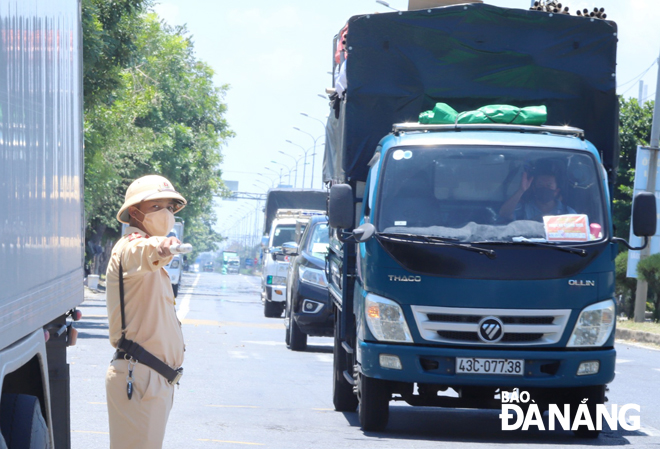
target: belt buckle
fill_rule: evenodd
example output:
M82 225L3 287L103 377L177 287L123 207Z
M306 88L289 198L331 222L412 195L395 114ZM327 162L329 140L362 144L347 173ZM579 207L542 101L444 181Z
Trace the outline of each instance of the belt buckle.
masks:
M181 367L176 370L177 373L175 377L172 381L168 381L171 385L175 385L179 383L179 381L183 375L183 368Z

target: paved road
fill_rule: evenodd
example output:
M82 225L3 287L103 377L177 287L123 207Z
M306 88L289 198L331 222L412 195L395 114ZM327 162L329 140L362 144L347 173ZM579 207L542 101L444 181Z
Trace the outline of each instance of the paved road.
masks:
M178 302L187 346L185 372L170 418L164 447L175 449L258 446L272 448L467 448L505 446L533 447L564 446L578 447L607 446L659 447L660 441L660 369L660 352L618 343L617 379L610 385L610 404L636 403L641 405L642 431L606 431L595 441L576 440L570 432L558 431L503 432L497 411L431 409L392 404L388 430L384 433L365 433L361 431L356 413L338 413L333 411L331 396L332 341L328 338L310 338L308 351L300 353L287 350L284 344L284 328L282 320L264 318L259 296L259 278L209 273L194 274L186 273ZM104 295L89 295L81 308L85 317L77 326L80 332L78 344L69 349L72 380L72 445L73 449L108 448L108 431L104 384L104 376L112 351L107 339L107 323Z

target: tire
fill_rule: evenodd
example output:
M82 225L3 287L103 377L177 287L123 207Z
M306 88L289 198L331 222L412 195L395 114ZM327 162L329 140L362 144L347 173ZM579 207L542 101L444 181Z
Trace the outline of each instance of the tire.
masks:
M389 402L391 398L391 394L386 381L369 377L359 374L358 379L359 404L358 408L360 424L363 430L368 432L373 431L382 431L386 428L389 417Z
M290 334L287 325L288 324L290 325L289 319L290 311L289 306L285 307L285 318L284 316L285 324L285 343L287 347L288 348L289 348L290 342Z
M304 351L307 346L307 334L303 333L300 329L297 323L293 317L292 311L289 315L289 327L288 331L289 335L289 348L294 351Z
M264 302L264 316L268 318L278 318L282 316L283 308L283 304L274 302L266 300Z
M0 428L7 446L13 449L50 449L49 432L42 414L38 398L34 396L19 394L3 394L0 406Z
M598 404L604 404L605 400L605 385L601 386L596 386L580 388L573 396L575 400L571 401L571 410L572 414L571 425L576 416L578 406L579 406L584 399L588 399L586 403L593 423L595 428L596 408ZM574 430L573 432L576 437L586 439L597 439L601 431L597 430L590 430L587 426L583 425Z
M340 341L337 319L335 321L333 360L333 403L336 411L345 412L355 412L358 405L358 396L353 392L353 387L345 378L343 373L349 365L348 359L348 355L342 346ZM349 373L352 372L352 364Z
M174 284L172 286L173 292L175 299L178 296L179 284Z

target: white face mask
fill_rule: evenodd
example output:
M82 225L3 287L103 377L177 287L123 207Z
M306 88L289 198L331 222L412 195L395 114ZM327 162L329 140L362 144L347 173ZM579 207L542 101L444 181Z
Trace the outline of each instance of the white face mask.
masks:
M166 236L173 227L175 223L175 218L173 213L168 209L161 209L161 210L143 215L145 216L142 221L143 228L152 236Z

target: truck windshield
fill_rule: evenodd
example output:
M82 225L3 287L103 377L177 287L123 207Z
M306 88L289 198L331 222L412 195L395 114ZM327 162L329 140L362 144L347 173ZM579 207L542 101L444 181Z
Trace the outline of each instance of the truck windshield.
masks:
M555 244L576 244L603 239L608 228L605 221L603 192L597 162L590 154L563 149L448 146L444 147L416 147L394 148L389 151L383 166L375 224L379 232L401 233L449 238L458 242L547 242Z
M272 247L281 247L283 243L296 241L296 225L283 225L277 227L274 231Z

